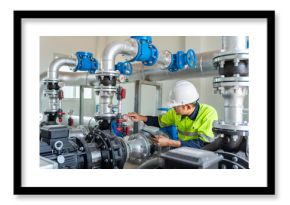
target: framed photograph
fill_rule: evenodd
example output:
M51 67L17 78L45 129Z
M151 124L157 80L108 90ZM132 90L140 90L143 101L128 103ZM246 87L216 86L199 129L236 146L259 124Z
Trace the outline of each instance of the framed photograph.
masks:
M275 11L14 11L14 195L38 194L133 195L271 195L275 194Z

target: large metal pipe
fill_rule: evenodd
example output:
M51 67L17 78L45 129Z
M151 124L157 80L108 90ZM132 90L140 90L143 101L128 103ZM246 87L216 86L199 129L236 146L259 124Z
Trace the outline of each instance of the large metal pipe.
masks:
M248 40L246 36L223 36L222 39L222 49L226 51L234 51L243 50L247 49L247 40Z
M122 54L128 55L132 57L135 57L138 53L138 44L136 40L134 39L128 39L127 41L119 42L113 42L108 45L105 49L102 56L102 70L107 71L115 71L115 60L117 56L117 55Z
M50 80L58 80L59 74L58 76L59 71L62 66L76 66L77 62L77 60L73 58L61 57L62 58L58 58L52 61L49 67L47 75L47 79Z
M97 82L95 75L87 72L65 72L59 71L58 74L58 78L60 82L65 82L63 83L67 86L94 86ZM46 71L40 74L40 82L41 82L47 77L47 73Z
M194 69L186 68L177 72L170 72L166 69L167 70L163 70L160 68L154 68L147 69L145 68L144 70L140 69L140 68L139 64L133 65L134 73L133 75L129 77L129 81L143 80L154 81L159 81L173 79L182 78L187 79L185 78L202 77L214 76L218 75L218 72L216 68L214 68L212 61L213 57L217 55L220 51L221 50L213 50L215 51L210 51L197 54L197 67Z

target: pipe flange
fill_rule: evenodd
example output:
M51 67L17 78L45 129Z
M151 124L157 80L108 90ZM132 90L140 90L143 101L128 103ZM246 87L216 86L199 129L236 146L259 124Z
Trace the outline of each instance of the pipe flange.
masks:
M213 83L226 82L249 82L249 77L240 77L237 73L237 75L232 77L218 76L214 78Z
M248 123L247 122L241 123L234 123L232 124L226 123L223 121L214 121L213 126L213 128L221 129L226 130L234 130L245 131L249 131Z
M237 64L239 61L244 60L248 60L249 58L249 53L237 53L225 52L223 53L224 52L220 53L215 57L214 56L213 61L214 65L220 64L218 65L222 68L225 61L233 61ZM235 62L236 61L238 62Z
M95 119L96 120L105 119L109 120L116 117L117 115L118 114L111 113L99 114L101 113L96 113L94 117Z
M100 77L105 76L113 76L117 77L121 74L120 73L117 69L117 71L106 71L100 70L98 71L97 71L95 75L98 77L98 76L102 76Z
M110 92L117 92L117 87L115 86L99 86L94 89L96 93L97 92L105 92L103 91Z
M249 74L249 69L248 65L249 55L248 53L234 53L228 54L224 53L220 53L218 56L213 58L213 64L216 69L218 69L220 75L231 76L238 74L242 76L248 76Z
M249 77L239 77L241 76L233 77L228 77L220 76L215 78L214 77L213 84L213 88L226 87L249 87Z
M59 79L46 79L48 78L42 80L43 85L44 84L49 83L47 82L58 83L59 81Z

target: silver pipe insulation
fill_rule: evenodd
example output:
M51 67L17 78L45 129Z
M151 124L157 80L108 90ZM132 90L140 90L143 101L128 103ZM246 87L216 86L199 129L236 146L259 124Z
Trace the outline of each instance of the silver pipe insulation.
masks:
M138 54L138 44L136 40L134 39L128 39L128 40L121 42L113 42L108 45L105 49L102 56L102 60L101 69L105 71L115 71L115 60L117 56L117 55L122 54L128 55L134 57Z
M243 50L247 49L247 37L245 36L223 36L222 39L222 50L229 51L239 50Z
M172 57L171 57L172 55L170 51L166 50L159 52L158 57L158 59L156 63L161 69L165 69L170 65L172 61Z
M77 60L73 58L61 57L63 58L58 58L52 61L49 67L47 75L47 80L58 80L59 78L59 71L62 66L76 66L77 64Z
M63 83L67 86L89 86L87 87L94 86L96 83L96 79L95 74L91 74L87 72L65 72L59 71L58 74L58 78L60 82L65 82ZM46 71L40 74L40 82L41 82L47 77L47 73ZM42 83L41 84L42 86Z
M133 64L133 75L129 77L129 81L144 80L144 79L150 81L160 81L180 78L187 79L185 78L201 77L205 77L214 76L218 75L218 72L216 68L214 68L212 61L213 57L214 57L221 51L219 50L215 50L213 51L204 52L196 54L197 58L197 67L194 69L186 68L182 70L175 72L169 72L166 68L166 70L159 68L161 67L157 68L144 69L144 71L140 70L138 64L135 67Z

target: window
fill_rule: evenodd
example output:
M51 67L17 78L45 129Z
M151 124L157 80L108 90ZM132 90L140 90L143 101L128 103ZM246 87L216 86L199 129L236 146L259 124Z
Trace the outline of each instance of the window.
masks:
M62 88L64 93L64 98L67 99L71 99L75 98L79 99L80 97L80 87L78 86L65 86ZM84 99L92 99L92 88L84 88Z

